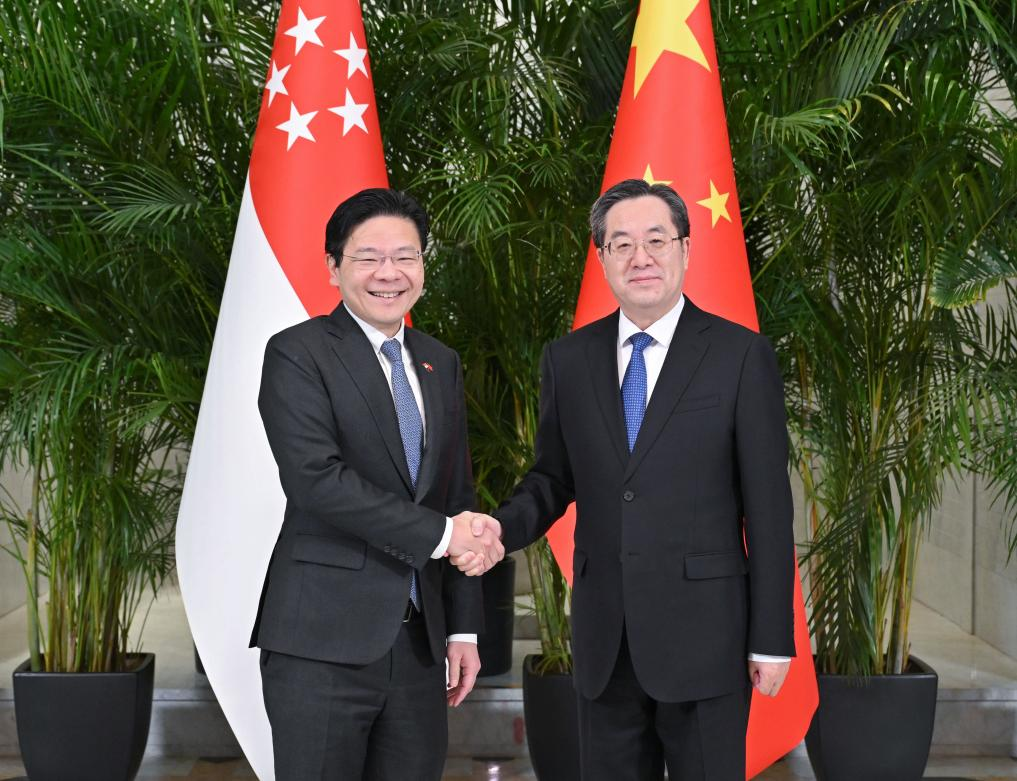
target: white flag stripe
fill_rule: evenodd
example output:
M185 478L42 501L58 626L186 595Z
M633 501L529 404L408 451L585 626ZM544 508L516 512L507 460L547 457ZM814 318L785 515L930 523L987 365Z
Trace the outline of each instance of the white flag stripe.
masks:
M306 319L307 314L276 259L255 213L249 183L245 188L177 523L176 550L178 577L192 635L217 698L251 766L261 781L274 781L271 735L262 698L258 650L247 648L258 605L263 578L283 517L285 500L258 410L257 398L265 344L273 333Z

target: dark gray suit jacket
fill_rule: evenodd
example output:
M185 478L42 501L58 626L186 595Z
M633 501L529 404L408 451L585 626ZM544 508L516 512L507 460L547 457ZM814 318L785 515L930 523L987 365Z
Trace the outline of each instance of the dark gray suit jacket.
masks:
M369 340L341 303L330 315L313 318L272 336L265 351L259 407L287 500L283 524L267 573L250 645L306 658L348 664L367 664L388 652L398 634L407 603L412 569L418 570L430 646L436 662L444 659L446 634L482 632L482 602L479 578L467 579L445 560L429 558L443 536L447 517L475 506L459 355L433 338L407 327L404 340L416 367L425 408L426 438L416 492L412 490L390 388Z
M506 550L517 549L540 537L574 499L577 503L572 614L576 682L584 697L595 698L604 690L615 663L624 626L638 680L647 693L659 701L690 701L719 696L747 686L747 652L793 657L793 510L788 477L788 445L781 378L771 346L763 336L700 310L687 298L632 453L628 449L619 388L617 360L618 311L548 345L542 360L541 408L534 465L510 499L494 513L502 523Z

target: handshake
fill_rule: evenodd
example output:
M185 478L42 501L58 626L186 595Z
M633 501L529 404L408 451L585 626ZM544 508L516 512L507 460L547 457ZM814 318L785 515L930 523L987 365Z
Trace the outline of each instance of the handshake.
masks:
M505 552L501 540L501 525L497 520L490 516L465 510L451 519L453 523L452 535L446 553L452 563L468 576L482 575L504 557Z

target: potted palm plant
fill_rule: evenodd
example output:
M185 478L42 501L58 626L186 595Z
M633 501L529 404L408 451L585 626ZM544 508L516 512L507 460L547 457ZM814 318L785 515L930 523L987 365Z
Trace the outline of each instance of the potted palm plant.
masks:
M948 474L973 470L1014 499L1013 424L1017 410L1017 300L1013 285L1017 215L1012 122L989 99L994 86L1014 98L1003 76L1013 68L1007 11L990 2L972 2L969 8L922 3L876 3L850 9L809 2L809 11L775 16L761 7L747 25L764 45L753 53L758 67L746 84L734 86L730 116L745 119L736 156L748 211L747 230L766 332L775 338L783 362L798 470L804 483L810 535L806 558L821 701L807 739L810 759L819 780L910 781L921 777L931 742L937 687L936 673L910 654L909 627L917 553ZM999 284L993 306L985 305L985 291Z
M27 593L29 658L14 673L15 708L22 758L32 779L131 779L138 768L146 745L154 682L154 655L129 652L129 633L147 590L155 591L171 570L169 523L175 511L180 482L172 461L172 448L180 444L171 427L150 416L148 392L153 389L154 369L109 323L115 313L102 301L113 282L102 261L88 261L87 241L64 237L59 246L37 233L0 242L0 289L11 304L11 315L0 327L0 395L0 464L27 471L31 480L29 507L17 506L7 497L0 497L0 515L13 532L10 550L23 568ZM75 245L82 251L73 265L66 253ZM123 303L114 296L107 304Z
M126 781L134 776L146 744L153 689L154 656L135 652L134 642L149 599L172 571L172 526L180 487L178 461L190 443L247 159L250 131L260 97L263 62L256 61L272 33L256 9L242 19L229 2L202 17L194 17L190 4L118 4L86 0L68 6L0 0L0 34L5 60L0 111L0 402L0 465L28 475L32 487L26 506L0 495L0 519L12 528L11 552L24 571L28 607L27 660L14 674L15 709L22 758L32 780Z
M568 613L571 591L555 561L549 543L544 539L528 547L526 553L533 590L533 609L539 629L540 654L526 656L523 663L524 711L528 745L533 767L538 779L579 780L579 730L576 694L572 678L571 630Z

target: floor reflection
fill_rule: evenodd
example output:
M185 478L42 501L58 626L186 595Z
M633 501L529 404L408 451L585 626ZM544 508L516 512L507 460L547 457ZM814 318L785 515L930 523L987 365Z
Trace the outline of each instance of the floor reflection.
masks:
M200 779L204 781L231 781L235 779L254 779L255 775L246 762L240 759L219 760L168 758L149 758L143 764L136 781L180 781L184 779ZM1017 778L1017 760L1001 757L982 757L978 758L932 758L926 771L926 779L944 781L1012 781ZM535 781L536 777L527 760L475 760L451 758L446 765L443 781ZM805 756L794 754L757 776L758 781L806 781L814 779ZM0 781L24 777L24 769L17 759L0 758Z

